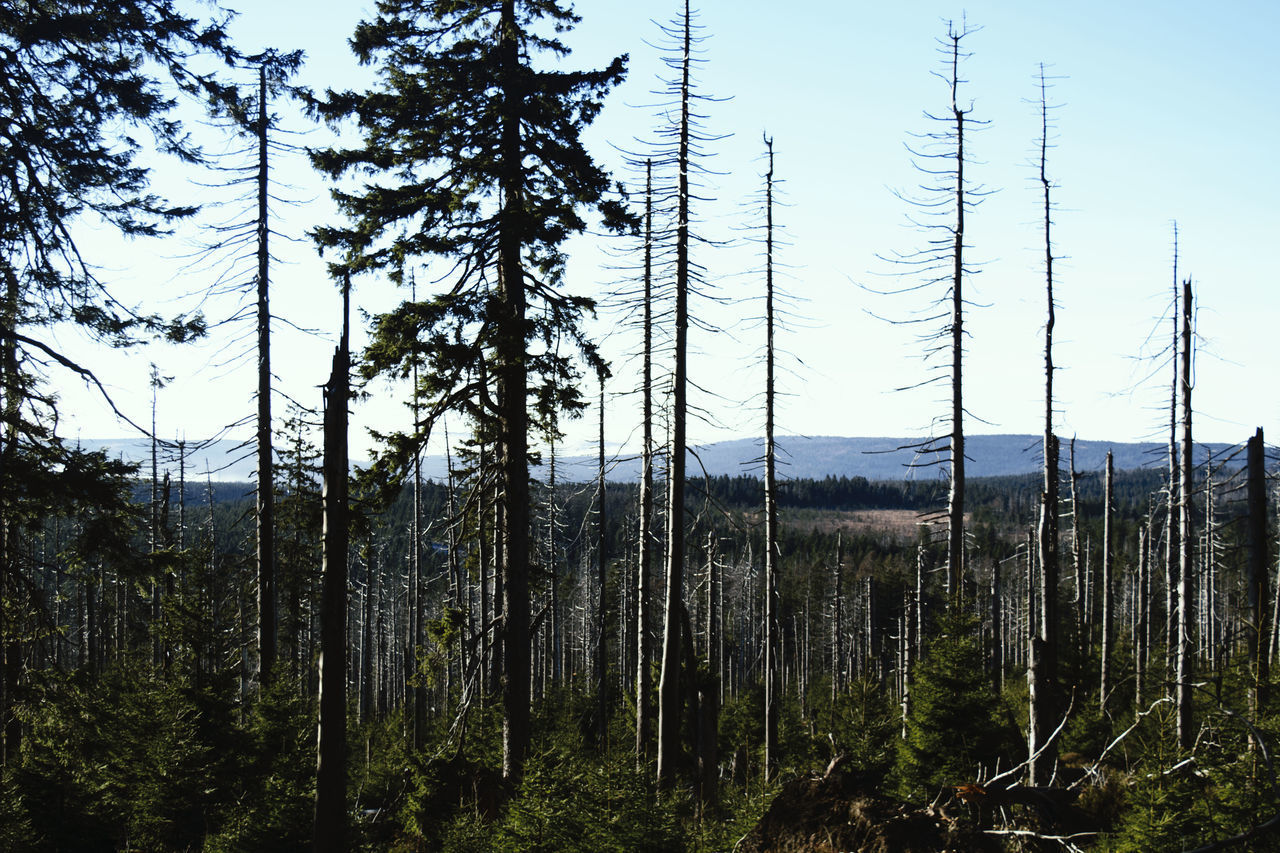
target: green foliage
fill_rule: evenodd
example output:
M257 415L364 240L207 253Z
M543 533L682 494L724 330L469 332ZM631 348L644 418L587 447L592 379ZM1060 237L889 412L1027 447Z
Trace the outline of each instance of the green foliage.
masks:
M906 723L907 737L899 742L894 772L901 797L912 800L931 799L943 785L956 785L976 780L980 766L992 769L999 758L1002 766L1008 766L1021 745L1019 735L999 723L1000 702L991 693L989 676L983 670L984 657L977 619L965 608L949 608L940 620L915 671L910 711Z
M655 794L648 779L635 771L625 756L594 761L560 751L546 751L534 755L526 766L525 778L494 836L494 850L527 853L558 853L562 851L674 851L682 849L671 810L655 805Z
M113 670L96 685L78 676L50 680L44 687L40 703L25 714L30 730L14 780L22 792L31 824L39 829L46 843L57 849L95 849L130 846L142 849L182 849L198 844L227 778L223 754L214 740L222 726L207 726L199 697L180 685L166 684L142 670L130 667Z
M0 853L31 853L45 848L33 826L23 792L15 782L8 768L0 769Z
M900 718L898 710L891 702L885 686L868 675L856 679L832 701L823 701L816 706L815 727L818 738L829 739L826 746L836 754L846 756L849 768L877 779L883 779L892 767L894 759L894 745L900 734Z
M301 698L298 681L279 677L264 690L250 709L242 731L234 787L219 830L207 840L206 849L210 851L272 850L283 851L304 851L310 849L312 832L315 764L315 713L311 703Z

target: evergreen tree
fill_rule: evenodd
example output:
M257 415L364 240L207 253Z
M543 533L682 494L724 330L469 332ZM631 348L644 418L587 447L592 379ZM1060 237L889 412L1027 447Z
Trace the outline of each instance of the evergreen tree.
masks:
M341 263L353 273L385 268L399 282L406 262L425 256L443 257L454 264L447 289L422 301L409 301L376 319L365 372L407 377L412 364L420 361L421 418L410 435L395 437L380 469L400 473L437 419L447 410L462 410L497 435L501 491L504 648L519 651L529 648L529 568L528 399L554 407L579 406L572 360L554 351L552 339L566 336L595 357L578 324L591 301L561 291L562 241L587 227L580 209L596 207L610 226L621 227L626 217L621 204L607 199L609 179L584 150L580 132L598 114L604 94L624 76L625 57L598 71L543 71L532 64L536 53L568 54L561 40L537 32L541 25L562 33L579 20L567 6L554 0L502 0L496 3L382 0L374 18L359 25L351 43L361 62L382 64L380 80L369 92L330 92L317 109L328 120L356 119L363 137L361 146L317 153L315 163L334 178L354 171L369 176L358 192L334 191L351 225L317 229L319 243L345 252ZM504 656L504 772L518 777L529 742L529 660L524 651Z
M40 386L51 371L66 371L103 390L92 370L70 358L48 332L56 324L72 324L94 340L122 346L154 332L181 339L200 331L199 322L165 321L121 304L95 274L92 260L80 252L73 235L77 222L101 223L128 237L162 234L166 224L195 211L190 205L172 205L149 191L150 169L140 163L139 129L151 136L160 150L193 162L200 154L173 115L175 92L223 97L226 93L214 79L188 71L193 54L208 51L232 57L221 22L206 25L179 12L173 0L130 0L108 5L74 0L5 4L0 9L0 196L5 200L0 209L0 388L4 425L0 443L0 641L5 659L0 686L0 706L6 758L16 754L20 732L14 713L28 656L20 638L38 604L30 599L31 575L22 562L24 527L34 511L51 500L70 503L82 494L110 490L108 477L86 485L87 457L58 440L56 398Z
M992 769L999 758L1001 766L1010 764L1005 747L1010 739L998 725L988 677L984 671L979 621L964 607L949 607L940 618L937 629L915 671L911 689L911 710L905 721L905 737L900 741L895 772L904 798L932 797L940 787L975 781L981 765Z

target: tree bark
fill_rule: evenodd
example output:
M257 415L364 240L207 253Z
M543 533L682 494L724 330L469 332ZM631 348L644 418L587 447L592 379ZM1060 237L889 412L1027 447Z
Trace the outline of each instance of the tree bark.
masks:
M259 70L258 120L256 129L258 146L257 201L257 343L258 365L256 454L257 458L256 510L259 676L261 685L269 683L277 658L277 625L275 598L274 512L273 461L271 426L271 373L270 350L268 180L268 127L266 69L263 65Z
M599 390L598 477L597 487L598 501L597 529L598 573L597 585L599 592L596 632L595 676L597 697L597 734L602 748L605 742L607 731L608 705L607 664L607 571L609 555L607 528L606 472L605 463L605 383L608 372L602 365L598 371Z
M651 706L649 698L651 687L649 629L651 550L653 507L652 364L652 160L646 160L646 176L644 234L642 393L642 421L641 478L639 488L639 520L637 558L636 619L636 705L637 711L635 741L637 769L642 770L647 763L650 753Z
M1104 510L1104 523L1101 588L1101 631L1099 708L1105 714L1111 687L1109 680L1112 648L1114 644L1113 627L1113 564L1114 538L1112 517L1113 513L1113 455L1109 449L1105 463Z
M964 572L965 448L963 425L963 316L964 183L963 125L965 113L959 109L955 99L958 75L955 63L958 59L958 41L953 39L953 72L952 76L953 112L956 128L957 151L956 158L956 223L954 228L951 321L951 393L950 479L948 501L948 558L947 577L952 606L958 606L962 596L961 586Z
M772 140L765 138L769 167L766 176L766 378L765 393L765 469L764 492L765 527L765 583L764 587L765 651L764 718L765 738L765 781L774 777L778 764L778 726L780 695L777 655L778 651L778 564L779 558L776 471L776 449L774 435L775 412L774 357L774 310L772 201L773 185L773 159Z
M1268 703L1267 688L1270 677L1267 657L1263 650L1263 640L1268 634L1266 602L1268 598L1267 570L1269 551L1267 536L1267 507L1263 431L1260 426L1247 443L1247 488L1249 557L1247 583L1248 623L1246 628L1252 675L1250 695L1250 710L1252 718L1256 720L1260 709Z
M320 674L317 773L313 842L315 853L339 853L346 850L347 807L346 802L346 639L348 530L349 526L347 493L348 471L347 442L350 359L348 345L349 281L343 281L344 320L341 341L334 355L331 375L325 387L323 511L323 535Z
M500 153L502 160L501 194L503 206L498 234L499 271L498 292L500 318L495 339L495 357L497 364L501 481L505 518L502 533L504 587L503 767L504 779L519 780L530 742L530 669L528 569L530 516L528 462L527 367L525 359L526 313L527 303L521 254L520 224L524 216L524 182L520 114L524 94L520 81L520 49L514 0L502 0L500 25L499 80L502 101Z
M1182 428L1179 514L1180 520L1180 534L1178 592L1178 619L1176 673L1177 740L1183 749L1190 749L1195 736L1193 729L1192 680L1194 667L1191 642L1194 600L1192 551L1193 537L1192 498L1193 449L1192 438L1192 281L1188 278L1183 280L1181 345L1180 360L1181 366L1180 379L1182 414Z
M679 745L681 633L680 626L683 595L685 548L684 500L686 463L687 359L689 266L689 232L690 88L692 25L689 1L685 0L681 84L681 106L677 160L678 175L676 241L676 272L674 318L674 358L671 398L671 437L668 482L667 518L666 589L663 650L659 686L657 780L660 787L668 788L673 784Z

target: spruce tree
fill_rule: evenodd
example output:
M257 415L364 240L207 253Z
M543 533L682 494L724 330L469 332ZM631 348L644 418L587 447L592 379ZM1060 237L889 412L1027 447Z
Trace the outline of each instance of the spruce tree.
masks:
M942 613L936 631L913 675L910 712L905 721L905 736L899 743L895 773L899 782L901 796L914 799L935 796L940 787L976 781L980 765L993 770L997 762L1007 766L1011 757L1006 751L1011 738L995 723L988 677L983 669L982 642L976 617L965 607L952 607Z
M83 477L96 463L84 453L61 442L57 434L58 402L40 384L53 373L67 373L105 393L105 387L90 368L71 359L49 332L54 325L75 327L92 340L123 346L155 333L181 339L201 330L198 323L164 320L121 303L109 290L75 239L77 223L88 221L132 238L162 234L168 223L195 212L192 205L170 203L149 191L150 172L137 139L149 136L159 150L192 162L200 154L172 113L178 93L224 96L226 91L212 78L189 71L192 55L209 51L232 58L221 21L207 25L178 11L173 0L130 0L109 4L70 0L0 5L0 195L5 201L0 207L0 393L4 424L0 440L0 637L4 659L0 690L0 729L4 734L4 756L15 757L21 732L14 711L29 656L21 638L31 633L24 623L43 606L31 598L31 568L21 557L28 522L55 502L70 507L85 495L111 493L108 479Z
M585 229L582 208L598 209L609 226L621 228L627 217L621 204L608 198L610 180L585 151L580 133L598 115L604 94L623 78L625 56L596 71L546 71L534 67L537 54L567 55L568 47L544 29L562 34L579 20L566 5L552 0L501 0L495 3L382 0L374 18L358 25L351 44L361 62L381 65L378 82L367 92L329 92L317 111L328 120L356 119L362 138L359 146L316 153L315 163L334 178L357 172L363 179L358 190L333 193L350 224L317 229L318 243L343 251L341 265L356 273L387 268L398 282L406 262L432 256L453 264L442 291L375 318L372 342L366 354L366 373L407 377L411 364L420 361L421 418L411 434L389 439L392 450L380 467L385 472L403 472L412 453L444 411L461 410L498 437L504 648L513 652L503 656L504 773L518 777L529 743L529 614L530 510L528 474L529 397L553 406L580 407L572 361L550 346L556 335L573 340L594 356L578 325L593 302L560 289L564 239Z

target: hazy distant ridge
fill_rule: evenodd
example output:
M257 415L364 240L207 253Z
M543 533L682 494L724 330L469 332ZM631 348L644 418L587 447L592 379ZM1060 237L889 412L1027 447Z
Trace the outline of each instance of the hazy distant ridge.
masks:
M875 437L870 438L785 436L778 439L780 474L785 478L862 477L873 480L928 479L937 475L936 457L922 456L905 447L919 441L907 438ZM967 437L968 477L1002 476L1032 473L1040 469L1040 435L975 435ZM756 439L739 439L702 446L691 451L688 468L690 477L700 476L703 470L712 475L761 475L762 442ZM1159 467L1167 465L1166 445L1157 442L1119 443L1091 440L1076 440L1076 466L1079 471L1100 471L1108 449L1113 450L1116 470ZM248 447L233 440L222 440L187 456L187 477L203 481L206 471L213 471L213 480L248 482L254 478L255 460ZM144 477L149 472L150 444L146 439L82 440L84 448L107 448L110 453L141 464ZM587 481L597 476L595 454L558 458L557 478L566 481ZM637 480L640 472L639 457L609 458L609 479L617 481ZM444 457L426 457L423 466L424 476L441 481L446 474ZM1210 451L1217 458L1234 448L1224 444L1196 445L1196 464L1203 462ZM163 454L160 467L176 477L178 465L172 454ZM1068 444L1062 443L1062 468L1068 467ZM535 476L547 477L547 465L533 469ZM1240 454L1234 464L1244 463Z
M939 457L922 455L911 449L898 449L919 443L919 439L882 437L865 438L784 436L777 439L780 475L789 478L819 479L828 476L864 477L871 480L927 479L937 476ZM976 435L966 437L967 475L971 477L1018 475L1041 470L1041 437L1037 435ZM711 475L762 475L762 442L755 439L739 439L697 447L688 464L689 477L700 476L704 468ZM1167 445L1158 442L1128 443L1076 440L1076 468L1080 471L1102 470L1108 449L1112 450L1116 470L1167 466ZM557 479L584 480L594 478L597 462L595 455L557 459ZM616 480L633 480L639 477L639 458L616 459L609 478ZM1196 464L1203 462L1210 450L1216 457L1233 448L1226 444L1196 445ZM1069 446L1063 441L1060 460L1065 471L1069 463Z

